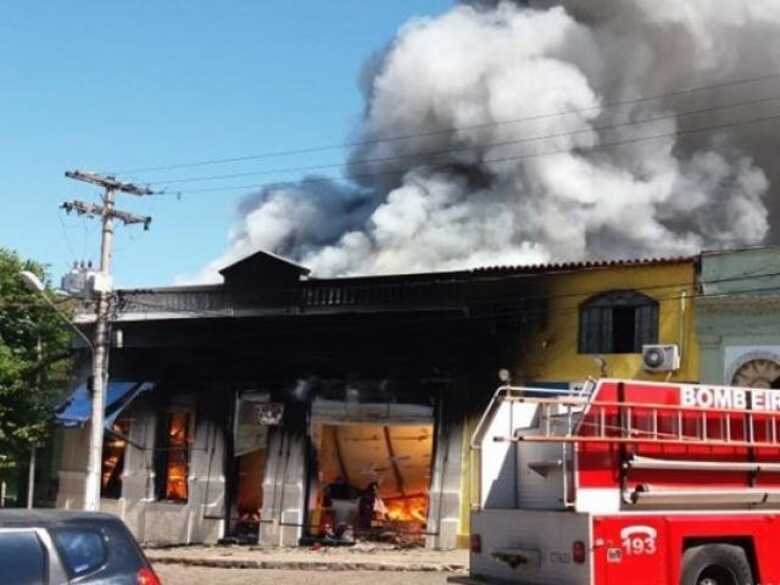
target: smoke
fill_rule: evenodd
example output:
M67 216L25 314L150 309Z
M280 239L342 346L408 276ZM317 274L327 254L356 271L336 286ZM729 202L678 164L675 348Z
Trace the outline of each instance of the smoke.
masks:
M280 253L309 266L317 276L460 269L482 265L520 264L601 257L629 257L691 254L700 250L758 244L770 237L770 217L778 208L768 188L776 182L773 145L774 122L750 123L780 112L780 77L771 77L780 63L780 13L774 0L589 0L513 2L461 2L442 16L408 21L387 49L371 57L359 76L367 105L358 134L362 144L353 148L344 185L314 178L293 184L272 185L243 201L227 254L213 262L201 276L259 248ZM684 89L711 87L690 93Z
M327 178L309 177L299 182L270 184L260 191L245 198L239 203L238 212L242 220L235 225L229 235L230 246L224 255L209 263L194 279L183 277L182 281L219 281L218 271L244 257L260 250L272 251L285 257L294 258L311 255L339 244L343 234L365 225L373 208L370 194L362 190L340 185Z

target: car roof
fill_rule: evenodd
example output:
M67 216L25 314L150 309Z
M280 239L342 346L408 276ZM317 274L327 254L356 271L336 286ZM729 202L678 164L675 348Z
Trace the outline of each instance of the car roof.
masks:
M110 523L121 522L118 518L109 514L96 512L53 510L35 510L7 509L0 511L0 527L7 526L15 526L38 527L59 526L71 524L104 523Z

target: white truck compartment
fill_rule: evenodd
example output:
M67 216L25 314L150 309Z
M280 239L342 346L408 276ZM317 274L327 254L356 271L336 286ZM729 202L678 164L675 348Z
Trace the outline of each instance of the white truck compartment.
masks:
M548 425L566 427L571 424L568 413L541 412L540 405L513 401L505 399L493 399L479 424L472 440L472 447L478 455L480 473L479 477L480 505L481 509L537 509L542 510L565 509L572 495L572 483L571 445L552 443L524 442L521 449L516 442L496 441L494 437L508 437L520 435L539 435L549 431ZM508 389L500 389L496 396Z
M472 513L471 525L472 538L479 539L481 552L472 551L470 559L470 571L472 578L486 580L491 583L508 583L528 585L589 585L592 573L591 555L587 554L584 562L578 564L573 557L574 543L578 541L586 546L591 542L591 520L588 514L560 511L542 511L491 509Z
M478 458L480 473L480 509L473 511L471 519L472 549L470 570L472 578L486 580L491 583L521 583L525 585L588 585L591 577L590 553L578 561L573 558L573 545L578 542L588 550L590 542L591 521L589 515L575 513L572 509L572 446L555 442L518 442L495 439L548 434L553 429L570 428L574 413L519 399L530 394L545 396L543 389L499 388L484 414L472 438L472 447ZM549 391L549 397L553 398L565 392Z

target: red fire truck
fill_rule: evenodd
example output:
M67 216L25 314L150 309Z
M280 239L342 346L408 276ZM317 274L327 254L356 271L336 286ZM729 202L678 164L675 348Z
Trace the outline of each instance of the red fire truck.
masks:
M497 390L471 441L480 467L480 507L472 513L471 574L465 582L504 582L537 585L780 585L780 390L604 379L587 383L583 389L562 394L533 388L503 387Z

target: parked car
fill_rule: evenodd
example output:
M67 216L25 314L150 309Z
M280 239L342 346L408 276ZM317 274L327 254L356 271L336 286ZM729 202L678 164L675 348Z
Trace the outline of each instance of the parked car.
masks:
M51 510L1 510L0 515L0 585L64 585L69 584L94 585L162 585L135 539L121 520L108 514Z

